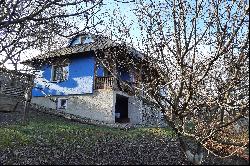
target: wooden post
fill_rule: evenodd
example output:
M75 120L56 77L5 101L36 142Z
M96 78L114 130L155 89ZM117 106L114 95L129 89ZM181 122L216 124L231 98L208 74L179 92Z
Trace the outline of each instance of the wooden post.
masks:
M26 125L28 124L28 102L29 101L25 100L24 111L23 120L23 124Z
M26 89L25 92L25 100L24 111L23 120L23 124L26 125L29 123L29 119L28 114L29 110L29 106L31 99L32 95L31 91L32 93L31 89L32 91L32 86L29 85Z

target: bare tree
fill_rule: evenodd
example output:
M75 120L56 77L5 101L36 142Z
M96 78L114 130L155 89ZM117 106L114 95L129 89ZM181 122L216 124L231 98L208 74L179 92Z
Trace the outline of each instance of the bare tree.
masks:
M216 155L224 157L242 153L249 144L248 130L249 108L249 70L248 66L249 62L249 34L248 30L249 10L249 6L246 1L241 0L237 1L215 0L200 1L168 0L159 2L138 0L136 4L135 13L138 19L142 40L140 46L143 57L136 61L130 58L122 58L117 54L107 54L105 59L100 54L98 59L102 60L103 65L113 71L112 64L117 64L137 73L141 73L144 77L137 79L137 84L133 85L118 80L129 87L130 91L149 103L155 108L163 113L166 123L176 132L182 149L188 159L195 164L201 164L203 156L202 147ZM119 31L115 34L118 39L123 39L129 32ZM187 138L195 141L196 145L196 149L188 147ZM126 25L122 24L122 20L117 21L117 27L126 29ZM130 47L124 46L124 50L119 52L123 55ZM119 79L115 72L113 75Z
M95 30L96 25L101 24L102 20L101 19L95 20L96 14L100 9L102 5L102 0L25 0L0 0L0 67L5 67L6 63L11 63L16 71L19 70L18 65L21 60L21 55L27 50L34 49L38 50L42 53L56 49L66 44L68 38L84 32L88 30ZM27 87L25 93L24 123L27 124L28 120L28 107L31 97L31 91L33 84Z
M249 89L249 71L248 67L249 59L249 37L248 33L249 5L243 0L236 1L216 0L199 1L169 0L158 2L137 0L135 13L138 19L142 41L139 45L143 53L138 53L138 59L119 56L130 51L136 51L131 48L121 44L125 48L112 51L116 47L106 50L105 55L97 52L97 58L109 69L122 85L121 88L127 87L129 92L137 95L156 110L160 110L163 114L166 122L177 134L181 147L187 158L195 164L200 164L203 158L202 147L218 156L229 156L243 151L248 146L248 124L244 119L249 119ZM102 3L92 1L91 7L85 7L86 0L66 1L59 0L49 1L37 1L33 0L27 1L7 1L1 0L0 7L2 12L0 16L0 35L1 46L0 50L2 57L1 66L9 60L14 64L19 61L20 53L25 49L46 47L41 50L50 50L51 45L57 45L59 37L67 37L85 30L90 27L88 23L97 11L95 7ZM119 79L115 70L114 63L120 68L128 68L135 73L140 73L135 84L131 85ZM117 38L129 37L129 25L116 17L117 29ZM86 26L80 30L75 25L79 18L85 20ZM188 147L187 138L191 138L197 144L196 149ZM116 1L126 3L135 1ZM100 23L93 21L94 25Z
M95 28L96 25L101 23L103 21L94 19L97 12L99 11L102 4L102 0L27 0L1 0L0 3L0 53L0 66L4 67L4 66L8 60L13 65L17 71L17 65L20 60L20 54L29 49L39 49L41 53L55 49L65 44L66 39L83 32Z

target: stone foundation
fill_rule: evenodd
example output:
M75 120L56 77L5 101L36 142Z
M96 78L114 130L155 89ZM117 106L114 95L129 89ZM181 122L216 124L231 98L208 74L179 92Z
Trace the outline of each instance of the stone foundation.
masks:
M134 96L130 96L125 93L119 91L105 90L95 90L93 94L77 95L62 96L42 97L33 97L31 102L44 107L53 109L61 111L67 113L94 120L101 121L108 123L115 123L115 111L116 95L118 94L124 96L128 98L128 116L130 124L155 124L159 122L159 116L158 112L150 109L146 106L142 105L142 101L138 100L138 98ZM67 107L64 109L57 109L58 99L59 98L67 99Z
M163 117L163 116L159 110L159 109L153 107L145 103L143 103L142 106L142 118L143 124L151 125L156 126L154 125L161 127L162 125L162 127L167 125L164 120Z
M62 98L67 99L67 108L65 109L60 109L60 111L64 111L64 112L72 114L77 115L95 120L108 122L110 123L114 123L113 106L113 91L103 90L104 91L99 90L101 91L96 91L92 94L66 96L64 96L42 97L33 97L32 99L32 103L33 103L43 106L47 108L57 109L57 104L58 98Z

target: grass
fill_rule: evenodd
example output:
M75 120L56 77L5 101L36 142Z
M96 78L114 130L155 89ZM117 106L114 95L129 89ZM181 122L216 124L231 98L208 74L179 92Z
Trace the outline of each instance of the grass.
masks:
M28 136L17 130L9 128L0 128L0 134L1 132L0 139L0 148L13 147L11 146L20 145L26 145L28 144L30 140Z
M38 116L34 115L31 119L29 124L25 126L21 124L9 125L0 126L0 162L7 165L28 164L33 164L37 165L44 164L54 165L63 164L75 164L98 165L102 164L106 165L111 163L115 165L117 164L122 165L131 163L139 165L140 164L146 164L150 165L154 164L159 165L165 164L170 165L174 164L183 165L184 161L185 161L176 144L168 141L171 138L176 137L173 131L167 128L138 128L126 130L101 126L97 126L77 123L66 119L43 114ZM231 159L228 163L232 163ZM211 161L215 161L213 158Z
M121 139L131 140L136 139L147 136L152 137L173 137L175 136L172 130L165 128L139 128L127 130L123 130L115 128L106 127L75 123L61 118L41 117L36 117L31 120L29 124L25 126L21 124L11 125L4 126L0 127L0 149L8 148L12 148L18 146L22 146L38 144L55 145L61 146L64 144L73 144L75 143L88 146L94 145L98 141L103 141Z

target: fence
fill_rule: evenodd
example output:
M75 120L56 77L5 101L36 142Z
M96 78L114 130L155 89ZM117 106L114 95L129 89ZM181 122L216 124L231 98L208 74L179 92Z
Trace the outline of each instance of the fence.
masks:
M26 100L25 99L25 94L30 94L31 96L31 89L33 86L34 76L29 74L22 73L1 68L0 69L0 109L5 111L9 111L15 109L15 106L16 108L18 102Z

